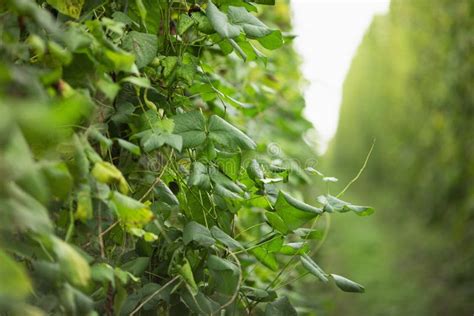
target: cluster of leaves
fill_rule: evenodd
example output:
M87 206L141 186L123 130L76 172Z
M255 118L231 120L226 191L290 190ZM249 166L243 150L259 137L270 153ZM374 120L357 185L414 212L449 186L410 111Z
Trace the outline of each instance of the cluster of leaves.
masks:
M332 279L342 291L363 292L362 286L341 276L324 272L311 258L311 241L320 239L322 233L315 225L324 213L353 211L359 215L369 215L373 210L368 207L356 206L329 195L318 197L319 207L306 204L284 190L291 190L290 179L309 177L300 169L290 168L279 159L268 158L249 134L257 115L272 107L267 96L275 91L253 82L242 92L225 78L226 65L238 65L234 69L263 69L272 62L265 54L290 42L291 38L263 23L255 14L258 4L273 5L271 0L252 1L226 0L188 3L184 1L81 1L51 0L39 3L29 0L11 0L0 6L0 53L2 57L0 83L0 235L0 311L21 315L60 314L74 315L105 314L177 314L256 313L291 315L297 313L287 297L277 294L276 286L284 284L281 275L301 262L298 272L312 274L325 283ZM297 107L291 114L299 119L301 107Z
M444 0L437 1L421 0L412 1L392 0L389 14L375 18L355 56L346 80L339 128L326 160L331 162L341 178L349 178L359 163L352 158L367 152L374 137L378 139L369 166L357 186L362 195L372 191L377 208L385 209L378 224L386 227L388 238L396 242L393 260L398 272L411 280L410 289L423 292L424 300L414 304L401 286L391 295L376 291L383 297L371 298L357 306L350 306L355 314L367 313L368 303L372 301L373 311L386 307L387 297L400 296L394 313L425 315L439 314L458 315L469 313L474 309L474 301L466 298L474 297L474 242L474 206L474 148L473 144L474 126L474 76L472 45L474 2L467 0L454 1ZM388 278L382 273L376 275L369 269L377 283Z

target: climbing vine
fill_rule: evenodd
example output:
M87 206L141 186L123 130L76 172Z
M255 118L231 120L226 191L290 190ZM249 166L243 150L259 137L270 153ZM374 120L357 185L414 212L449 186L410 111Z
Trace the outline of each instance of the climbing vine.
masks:
M329 183L336 179L324 176L312 167L287 159L283 151L264 151L268 142L258 136L260 131L278 130L292 142L291 137L301 135L310 125L301 117L301 104L281 105L296 93L278 82L277 54L271 52L290 45L292 37L262 22L257 11L271 11L272 0L243 1L239 0L200 1L128 0L50 0L46 1L10 0L0 6L0 83L0 277L0 311L9 314L122 315L243 314L292 315L297 313L284 292L288 273L311 274L324 283L334 282L342 291L363 292L362 286L344 277L323 271L313 259L313 247L324 234L318 220L329 213L352 211L359 215L369 215L373 208L353 205L327 193L313 199L317 206L304 203L297 187L315 176ZM263 120L265 116L278 118L271 122ZM274 135L276 140L283 138L278 131Z

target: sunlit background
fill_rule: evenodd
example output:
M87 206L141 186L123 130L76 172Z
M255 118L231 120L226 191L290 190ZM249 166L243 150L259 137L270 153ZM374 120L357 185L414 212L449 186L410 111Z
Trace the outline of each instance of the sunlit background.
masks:
M358 46L374 15L387 12L390 0L292 0L291 5L293 16L294 32L297 36L295 42L296 49L303 59L302 73L309 82L305 93L306 103L305 115L313 123L318 134L319 152L324 154L330 140L334 135L337 127L340 104L342 99L342 87L344 79L349 69L350 64Z

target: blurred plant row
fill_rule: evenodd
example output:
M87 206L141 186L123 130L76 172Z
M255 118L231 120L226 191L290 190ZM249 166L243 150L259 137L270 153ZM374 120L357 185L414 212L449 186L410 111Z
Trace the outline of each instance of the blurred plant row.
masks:
M377 139L369 166L353 190L364 196L370 191L374 203L381 211L378 215L381 235L376 238L386 241L384 248L394 239L399 242L390 256L394 258L393 279L399 279L399 286L416 286L420 300L408 295L393 305L395 314L458 315L470 314L474 309L474 228L474 53L474 2L466 0L457 1L393 0L389 14L375 18L359 49L346 79L339 128L326 159L340 175L341 179L349 179L361 163L359 158L370 149L373 138ZM366 267L367 274L373 274L380 287L377 297L353 306L355 315L371 306L378 310L388 306L389 297L406 295L401 293L393 293L395 285L388 290L385 285L389 277L377 273L374 268Z

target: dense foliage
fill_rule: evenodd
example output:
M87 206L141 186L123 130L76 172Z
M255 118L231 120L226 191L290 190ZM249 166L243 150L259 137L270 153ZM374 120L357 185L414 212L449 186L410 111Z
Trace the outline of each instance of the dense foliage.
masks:
M374 262L385 262L385 268L370 266L363 268L374 280L369 286L374 289L373 296L360 299L359 304L353 303L352 311L356 316L370 308L374 313L382 308L390 309L393 315L407 314L416 315L466 315L474 311L474 245L472 241L474 237L474 64L473 43L474 21L474 2L467 0L461 1L393 0L388 15L375 18L356 55L345 83L339 128L326 159L337 169L342 179L349 179L361 163L361 158L369 149L375 137L376 145L367 169L353 190L363 195L371 192L374 203L381 212L374 223L378 228L365 228L365 236L357 240L367 244L367 250L359 256L379 258ZM349 231L349 235L357 235L356 231ZM375 230L371 238L369 230Z
M285 292L288 278L308 273L325 283L333 282L344 292L364 292L363 286L338 275L324 272L312 259L311 245L323 236L318 220L327 213L352 211L360 215L370 215L372 208L353 205L328 194L318 197L318 207L304 203L299 188L319 172L312 168L311 150L301 137L312 126L301 117L304 104L300 91L301 78L298 72L298 59L291 48L291 36L284 34L277 28L290 29L286 2L274 7L260 7L255 4L274 5L272 0L242 1L238 0L198 1L118 0L114 1L52 0L45 1L11 0L0 5L0 149L0 313L23 315L58 314L72 315L241 314L290 315L297 314Z

